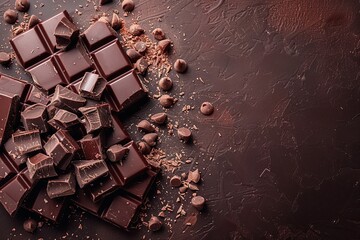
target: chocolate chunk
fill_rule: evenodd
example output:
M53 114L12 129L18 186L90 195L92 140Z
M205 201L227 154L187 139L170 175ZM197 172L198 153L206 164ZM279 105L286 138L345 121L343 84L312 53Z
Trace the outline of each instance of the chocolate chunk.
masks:
M164 53L169 51L170 49L171 43L172 43L169 39L165 39L158 42L158 48Z
M165 39L165 35L164 31L160 28L155 28L152 32L153 35L156 40L160 41Z
M152 148L145 142L142 141L138 143L138 147L141 153L145 155L149 154L150 153Z
M165 113L157 113L152 115L151 115L150 119L152 122L160 125L165 123L167 119L167 114Z
M190 181L194 183L198 183L200 180L201 176L198 169L197 169L193 171L189 171L188 176L188 181Z
M144 29L138 24L132 24L129 28L130 35L131 33L134 36L139 36L143 34L144 33Z
M77 115L73 113L62 109L58 109L55 114L53 118L48 121L49 125L50 125L57 130L63 129L64 130L68 129L76 125L80 124L80 121Z
M20 154L16 146L11 137L4 143L4 153L6 154L6 158L11 161L11 164L9 165L14 165L16 169L20 169L25 164L27 160L27 156L25 155Z
M121 29L122 25L122 19L115 13L114 12L112 16L111 27L116 31L117 31Z
M32 219L28 219L26 220L25 220L23 224L23 228L26 232L33 233L34 233L37 228L38 224L36 220Z
M170 179L170 183L172 187L180 187L182 185L182 181L180 176L174 175L176 176L174 176Z
M192 137L192 133L188 128L182 127L183 128L179 128L177 132L178 134L179 139L185 142L188 142Z
M122 5L123 10L126 12L130 12L134 10L135 6L134 2L132 1L134 0L124 0L121 5Z
M82 160L78 161L75 161L73 164L75 168L75 171L76 179L80 188L82 188L92 182L108 173L109 170L103 160Z
M13 35L14 37L19 35L25 31L25 29L23 27L19 26L18 26L14 28L13 31Z
M146 59L142 57L143 58L138 59L135 64L134 66L140 75L145 75L147 72L149 65Z
M172 82L171 78L167 77L163 77L159 80L159 84L158 84L161 89L165 91L169 91L172 87L173 86L173 82Z
M103 159L103 153L101 139L99 135L98 136L94 136L90 134L89 134L79 141L79 142L82 149L83 150L84 158L83 160L99 160Z
M30 1L28 0L16 0L15 2L15 6L16 10L20 11L21 12L27 12L29 10L30 6Z
M155 146L158 139L158 134L156 133L147 133L149 134L145 134L142 139L145 142L150 146L152 147Z
M142 131L146 133L154 132L155 130L155 129L151 124L150 122L146 120L144 120L140 121L137 125L137 128Z
M127 50L126 53L129 58L130 58L131 62L135 63L136 61L142 57L142 55L134 49L131 48Z
M117 144L112 146L106 151L107 157L111 162L117 162L121 161L125 158L129 151L129 149L122 146L123 145Z
M152 216L149 221L148 224L149 229L154 232L157 231L159 231L162 227L162 223L159 219L158 217L154 216Z
M100 130L104 128L111 128L112 126L112 122L110 117L109 119L110 113L110 109L109 104L105 103L103 104L99 104L95 106L78 108L80 109L78 110L84 115L85 121L85 127L88 134Z
M166 94L164 95L163 95L159 98L159 102L161 106L165 108L169 108L175 103L175 99L172 97Z
M209 102L204 102L201 104L200 111L203 115L211 115L214 111L214 109L213 105Z
M6 23L10 24L14 24L18 19L18 14L15 10L9 9L5 11L3 16Z
M59 49L66 49L72 46L75 46L78 40L80 33L80 32L76 25L70 21L67 17L63 17L56 27L55 29L55 33L54 33L56 40L56 47Z
M200 211L202 210L205 204L205 198L201 196L196 196L192 198L191 201L191 205L195 208Z
M54 179L49 180L47 186L47 194L51 199L61 197L67 196L75 194L76 190L76 182L75 177L72 173L68 173L66 174L60 175L60 176Z
M50 105L52 105L72 112L76 112L78 109L86 104L86 99L82 98L81 96L66 88L60 85L57 85L53 96Z
M100 133L102 141L103 147L108 148L113 145L119 143L123 144L124 143L129 142L130 138L128 134L121 123L118 118L115 114L111 114L110 116L113 126L112 128L105 129Z
M102 5L112 2L112 0L99 0L99 5Z
M176 72L181 73L187 72L186 71L188 67L186 61L182 59L177 59L174 64L174 68Z
M31 16L28 23L28 28L30 29L34 27L42 21L35 15L31 15Z
M101 16L97 21L100 21L105 23L110 24L110 20L109 17L105 16Z
M139 42L136 42L134 46L137 51L141 54L145 54L146 50L147 50L147 46L145 42L141 41L137 41Z
M44 105L47 105L50 100L50 98L43 92L38 88L33 85L32 85L26 98L25 102L29 104L33 104L40 103Z
M101 78L98 74L87 72L82 79L81 83L80 84L79 91L81 96L87 98L99 101L105 88L107 83L105 79Z
M57 176L57 174L54 167L54 163L52 158L44 154L40 153L39 153L34 156L28 158L27 162L27 166L29 171L29 175L31 179L39 179L52 177Z
M20 154L24 154L36 151L42 149L42 144L40 136L40 131L37 129L33 130L25 131L19 131L12 134L12 138Z
M16 124L17 113L19 108L20 99L18 95L13 96L9 96L9 95L4 93L0 93L0 100L1 104L0 113L0 144L7 140L13 132L13 128Z
M28 107L21 113L21 117L25 130L33 130L37 129L40 130L40 133L44 133L48 131L48 126L46 122L47 120L47 107L44 105L39 103Z
M11 62L11 57L9 53L4 52L0 52L0 64L4 66L8 66Z

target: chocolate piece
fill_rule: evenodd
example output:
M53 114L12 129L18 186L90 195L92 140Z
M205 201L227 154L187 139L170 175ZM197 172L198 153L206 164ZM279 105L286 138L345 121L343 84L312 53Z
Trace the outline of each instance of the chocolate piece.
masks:
M45 105L49 104L50 98L38 88L33 85L30 88L30 89L26 98L25 102L29 104L34 104L39 103Z
M0 153L0 186L9 179L14 176L17 172L10 159L9 159L2 153Z
M17 36L10 40L11 45L15 52L19 64L25 68L27 68L44 59L49 56L51 53L45 42L41 37L38 32L38 28L29 29L29 30Z
M154 132L155 130L155 129L151 124L150 122L146 120L143 120L141 121L136 125L138 129L146 133Z
M129 58L130 58L131 62L135 63L136 61L142 57L142 56L139 52L134 49L131 48L127 50L126 53Z
M31 15L31 16L28 23L28 28L30 29L34 27L42 21L35 15Z
M86 99L82 98L81 96L66 88L59 85L55 87L55 91L50 104L63 109L68 110L72 112L76 112L78 109L86 104Z
M79 89L80 95L86 98L88 98L99 101L105 88L107 83L105 79L102 78L98 75L94 73L86 72L80 84Z
M0 52L0 64L4 66L8 66L11 62L11 58L10 54L9 54L5 52Z
M57 176L57 174L54 167L54 163L52 158L44 154L40 153L39 153L32 157L29 157L27 161L27 166L29 171L29 175L31 179L39 179L52 177Z
M142 54L146 54L145 53L147 49L147 46L145 42L141 41L138 41L134 46L137 51Z
M211 115L214 111L214 109L213 105L209 102L204 102L201 104L200 111L203 115Z
M183 128L179 128L177 131L179 139L185 142L191 141L189 140L192 138L192 134L190 130L187 128L181 127Z
M102 77L109 81L131 69L131 63L121 46L119 41L116 40L110 44L92 54L91 55L95 63L96 67L98 71ZM116 59L116 61L113 60Z
M142 57L143 58L138 59L134 65L134 66L140 75L145 75L149 66L149 65L146 59Z
M193 171L189 171L187 180L194 183L198 183L200 181L201 177L201 176L198 169L197 169Z
M56 41L56 47L59 49L66 49L72 46L73 46L77 43L80 33L80 32L76 25L70 21L67 17L63 17L56 27L54 33Z
M113 193L120 188L121 184L115 180L113 176L109 174L102 177L96 181L92 183L91 183L85 188L84 188L87 193L90 200L94 202L98 202L102 200L106 201L108 196ZM108 166L110 165L109 163Z
M83 151L84 156L84 160L99 160L103 159L102 145L101 140L99 135L94 137L90 134L89 134L79 141L81 147Z
M20 170L25 164L27 160L27 156L25 155L21 155L18 150L12 138L11 137L5 142L4 147L4 151L7 157L12 163L12 165L14 165L16 169Z
M15 10L9 9L5 11L3 16L6 23L10 24L14 24L18 19L18 14Z
M141 175L125 186L122 187L122 190L142 202L145 202L148 194L155 181L157 173L151 170L147 170L145 174Z
M2 75L0 78L0 92L6 93L6 95L13 96L17 95L21 98L20 99L21 102L25 100L27 94L30 87L30 84L24 81L18 79L14 79L14 78L8 76Z
M47 105L47 110L48 116L49 118L53 118L57 112L58 111L61 109L57 107L52 105Z
M112 127L112 122L110 118L109 117L110 113L110 109L109 104L105 103L103 104L99 104L95 106L85 107L79 108L79 111L84 115L85 121L85 127L88 134L100 130L104 128L108 128Z
M188 67L186 61L182 59L177 59L174 64L174 68L176 72L181 73L187 72L186 71Z
M48 131L48 126L46 122L47 120L47 113L46 106L42 104L36 104L26 108L21 114L21 118L25 128L25 130L33 130L37 129L41 132L39 133L44 133Z
M158 139L158 134L156 133L147 133L149 134L145 134L142 139L145 142L150 146L153 147L155 146Z
M138 147L141 153L145 155L149 154L150 153L152 148L145 142L142 141L138 143Z
M164 54L164 52L168 52L170 48L172 42L168 39L165 39L158 42L158 47Z
M102 176L103 176L108 173L109 169L108 168L103 160L82 160L78 161L75 161L73 164L75 168L75 171L76 179L80 188L82 188Z
M161 28L155 28L152 32L153 35L155 39L159 41L165 39L165 34Z
M16 10L20 11L21 12L27 12L29 10L30 6L30 1L28 0L16 0L15 2L15 6Z
M132 72L127 73L116 79L108 83L107 88L109 95L107 99L111 106L113 111L119 111L129 107L140 100L147 95L138 77L134 71L130 71Z
M100 216L98 215L101 214L102 206L103 205L101 201L100 202L96 202L92 201L89 193L83 189L78 189L72 199L73 203L85 211L90 213L96 216Z
M129 149L122 146L123 145L117 144L112 146L106 151L107 158L112 162L119 162L123 160L127 155L129 151Z
M105 129L101 132L101 136L102 144L104 148L108 148L113 145L119 143L121 144L126 143L130 140L130 138L128 134L120 122L118 118L118 117L113 114L111 114L111 119L113 126L112 128Z
M165 108L169 108L175 103L175 99L172 97L166 94L164 95L163 95L159 98L159 102L161 106Z
M134 0L124 0L121 5L122 5L123 10L126 12L130 12L134 10L135 6L134 2L132 1Z
M157 231L159 231L162 227L162 223L159 219L158 217L154 216L152 216L149 221L148 224L149 229L154 232Z
M20 26L16 26L18 27L15 27L13 31L13 35L14 37L19 35L25 31L26 30L22 27Z
M82 39L85 44L85 45L90 52L91 52L115 39L116 39L116 33L110 28L109 24L99 21L98 21L93 24L86 30L85 30L81 36ZM112 57L111 57L110 56L111 60L116 59Z
M161 89L165 91L169 91L172 87L173 86L173 82L172 82L171 78L167 77L164 77L159 80L159 84L158 84L160 88Z
M99 5L102 5L112 2L112 0L99 0Z
M38 224L36 220L32 219L28 219L26 220L25 220L23 224L23 228L26 232L33 233L34 233L37 228Z
M13 131L13 127L16 123L17 110L19 109L19 96L11 96L1 93L0 94L0 100L2 107L1 105L0 112L0 144L4 142L4 141L8 139Z
M130 35L131 33L134 36L139 36L143 34L144 33L144 29L138 24L132 24L129 28Z
M196 196L192 198L191 201L191 205L195 208L200 211L202 210L205 204L205 198L201 196Z
M167 119L167 114L165 113L157 113L152 115L151 114L150 119L152 122L160 125L165 123Z
M122 19L115 13L113 13L112 17L111 26L115 31L116 29L116 31L121 29L122 25Z
M59 109L55 114L53 118L48 121L49 124L57 130L63 129L64 130L68 129L76 125L80 124L80 121L77 115L71 112L61 109Z
M182 185L182 181L180 176L174 175L176 176L174 176L170 179L170 183L172 187L180 187Z
M76 183L75 176L71 173L67 173L69 174L64 174L54 179L49 180L47 184L47 194L51 199L61 197L63 197L75 194L76 190Z
M19 131L12 134L12 138L20 154L24 154L36 151L42 149L42 144L40 136L40 132L37 128L33 130L23 131Z

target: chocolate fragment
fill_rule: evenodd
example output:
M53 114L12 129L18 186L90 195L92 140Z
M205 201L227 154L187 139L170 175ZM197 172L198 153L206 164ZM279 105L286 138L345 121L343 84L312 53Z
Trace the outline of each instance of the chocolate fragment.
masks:
M105 88L107 83L105 79L101 78L98 74L87 72L82 79L81 83L80 84L79 91L81 96L87 98L99 101Z
M120 30L122 26L122 19L115 13L113 13L112 17L111 26L115 31Z
M34 27L42 21L35 15L31 15L31 16L28 23L28 28L30 29Z
M126 12L130 12L134 10L135 6L134 2L132 1L134 0L124 0L121 5L122 5L123 10Z
M149 221L148 224L149 229L154 232L157 231L159 231L162 227L162 223L158 217L154 216L152 216Z
M20 26L16 26L18 27L15 27L13 31L13 35L14 37L19 35L25 31L26 30L22 27Z
M9 162L10 159L11 163L11 164L8 165L14 165L17 170L21 169L26 162L27 160L27 156L25 155L21 155L18 150L17 147L13 141L11 137L5 142L4 146L4 153L7 155L4 157L3 161L5 163ZM1 153L0 156L2 156ZM4 160L5 158L7 159L5 160Z
M133 180L133 181L122 187L123 192L124 191L138 200L142 202L145 202L149 192L152 187L158 173L149 169L144 174L139 176Z
M131 33L134 36L139 36L143 34L144 33L144 29L138 24L132 24L129 28L130 35Z
M127 50L126 53L129 58L130 58L131 62L135 63L136 61L142 57L142 55L134 49L131 48Z
M86 99L85 99L79 95L68 89L60 85L56 85L55 91L50 104L59 108L67 110L73 112L77 112L78 109L86 104Z
M99 160L103 159L103 151L102 146L101 139L99 135L94 137L93 135L89 134L79 141L81 147L83 151L84 159L82 160Z
M205 204L205 198L201 196L196 196L192 198L191 201L191 205L195 208L200 211L202 210Z
M112 0L99 0L99 5L102 5L112 2Z
M21 12L27 12L29 10L30 6L30 1L28 0L16 0L15 2L15 6L16 10L20 11Z
M147 50L147 46L145 42L141 41L138 41L134 46L137 51L141 54L145 54L146 50Z
M213 105L209 102L204 102L201 104L200 111L203 115L211 115L214 111L214 109Z
M144 132L147 133L154 132L155 130L155 129L151 124L150 122L146 120L143 120L141 121L136 125L139 130Z
M155 146L158 139L158 134L156 133L147 133L149 134L145 134L142 139L145 142L150 146L152 147Z
M175 99L172 97L166 94L164 95L163 95L159 98L159 102L161 106L165 108L169 108L175 103Z
M182 185L182 181L180 176L174 175L176 176L174 176L170 179L170 183L172 187L180 187Z
M189 171L187 180L190 182L197 183L200 181L201 177L201 176L198 169L197 169L193 171Z
M160 28L155 28L152 32L153 35L156 40L160 41L165 39L165 35L164 31Z
M43 92L38 88L33 85L32 85L26 98L25 102L29 104L34 104L39 103L45 105L47 105L50 100L50 98Z
M115 114L111 114L110 116L113 126L112 128L105 129L104 128L100 134L102 142L104 148L108 148L115 144L120 143L122 144L130 141L130 137L122 125L119 119Z
M64 130L68 129L76 125L80 124L80 121L77 115L71 112L62 109L58 109L60 110L57 110L53 118L48 121L48 122L51 126L57 130L63 129Z
M141 153L145 155L149 154L150 153L152 148L145 142L142 141L138 143L138 147Z
M9 54L5 52L0 52L0 64L4 66L8 66L11 62L11 58L10 54Z
M38 224L36 220L32 219L28 219L26 220L25 220L23 224L23 228L26 232L33 233L34 233L37 228Z
M36 151L42 149L42 144L40 136L40 131L37 129L33 130L25 131L19 131L12 134L12 138L18 150L21 155L24 154Z
M47 184L47 194L51 199L61 197L72 195L76 193L76 185L75 176L71 173L67 173L69 174L64 174L54 179L49 180Z
M109 17L105 16L103 16L101 17L97 20L105 23L110 24L110 20Z
M117 162L121 161L125 158L129 151L129 149L122 146L123 145L117 144L112 146L106 151L107 157L111 162Z
M158 42L158 48L164 53L169 51L170 49L170 48L172 41L168 39L165 39Z
M57 176L57 174L54 167L54 163L52 158L44 154L40 153L39 153L32 157L29 157L27 161L27 165L29 172L29 177L32 179L39 179L52 177Z
M4 21L9 24L14 24L18 19L18 14L15 10L9 9L5 11L3 17L4 17Z
M104 128L111 128L112 126L112 122L110 117L109 119L110 113L110 109L109 104L105 103L103 104L99 104L95 106L78 108L80 109L78 110L84 115L85 121L85 127L88 134L100 130Z
M12 96L7 95L9 94L1 93L0 91L0 100L2 107L1 105L0 112L0 144L2 143L9 138L13 131L13 127L14 127L16 123L17 111L19 108L20 99L18 95Z
M99 213L100 215L103 208L103 206L102 201L94 202L91 198L90 193L84 189L78 189L76 192L76 193L71 199L75 205L79 207L85 211L90 213L96 216L99 216Z
M73 164L75 168L75 171L76 179L80 188L82 188L92 182L108 173L109 169L108 168L103 160L81 160L79 161L75 161Z
M44 105L39 103L28 107L21 113L21 117L25 130L33 130L37 129L41 132L39 133L44 133L48 131L48 126L46 122L47 120L47 107Z
M182 59L177 59L174 64L174 68L176 72L181 73L187 72L186 71L188 67L186 61Z
M188 142L192 137L192 133L188 128L182 127L183 128L179 128L177 132L178 134L179 139L185 142Z
M160 125L165 123L167 119L167 114L165 113L157 113L152 115L151 115L150 119L152 122Z
M137 70L139 74L144 75L145 75L149 66L149 65L146 59L142 57L143 58L138 59L135 64L136 65L134 65Z
M76 25L70 21L67 17L63 17L56 27L55 29L55 33L54 33L56 40L56 47L59 49L66 49L70 47L70 46L74 46L77 42L80 34L80 32Z
M169 91L172 87L173 86L173 82L172 82L171 78L167 77L162 77L159 81L159 83L158 84L161 89L165 91Z

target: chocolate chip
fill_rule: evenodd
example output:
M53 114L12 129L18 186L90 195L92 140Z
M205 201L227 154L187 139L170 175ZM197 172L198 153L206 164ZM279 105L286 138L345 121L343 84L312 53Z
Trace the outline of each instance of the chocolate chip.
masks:
M142 57L139 59L138 59L134 65L137 70L139 74L144 75L145 75L149 66L148 62Z
M29 18L28 28L30 29L32 28L41 22L41 20L35 15L31 15L30 20Z
M158 217L154 216L152 216L149 221L148 224L149 229L154 232L155 231L157 231L161 229L162 227L162 223L159 219Z
M15 6L16 10L20 11L21 12L27 12L29 10L30 6L30 1L28 0L16 0L15 2Z
M5 52L0 52L0 64L6 66L10 64L11 62L11 58L10 54L9 54Z
M165 52L169 51L170 47L172 42L168 39L164 39L166 40L162 40L158 42L158 48L163 52Z
M200 111L203 115L211 115L214 111L214 109L213 105L209 102L204 102L201 104Z
M144 120L140 121L137 125L137 128L142 131L146 133L154 132L155 130L155 129L151 124L150 122L146 120Z
M188 176L188 181L195 183L198 183L200 180L201 176L198 169L197 169L193 171L189 171Z
M132 24L129 28L129 32L134 36L139 36L144 33L144 30L140 25L136 24Z
M128 49L126 52L127 55L131 61L131 62L135 63L136 61L142 57L142 55L134 49Z
M187 68L187 64L185 60L181 59L177 59L174 64L174 68L176 72L181 73L182 73L186 72Z
M150 146L152 147L155 146L158 138L158 134L156 133L147 133L149 134L145 134L142 139L145 142Z
M195 208L200 211L202 210L205 204L205 198L201 196L196 196L192 198L191 201L191 205Z
M14 24L18 19L18 14L15 10L9 9L5 11L3 17L4 17L4 21L9 24Z
M145 54L146 50L147 50L147 46L145 42L141 41L140 41L138 42L134 45L134 46L137 51L141 54Z
M111 24L111 26L114 30L118 31L117 30L121 29L122 25L122 20L117 14L113 13Z
M178 132L178 135L179 139L185 141L183 142L187 142L191 139L192 135L191 131L187 128L181 127L183 128L179 128L177 132Z
M169 108L175 103L175 99L174 98L170 96L165 94L166 95L162 95L159 99L160 105L165 108Z
M135 6L134 2L132 1L134 0L124 0L121 5L122 5L123 10L126 12L130 12L134 10Z
M119 144L117 144L112 146L106 151L106 152L108 159L112 162L118 162L124 159L128 153L129 151L129 149Z
M138 147L141 153L145 155L149 154L151 151L151 147L145 142L142 141L138 143Z
M160 125L165 123L167 119L167 114L165 113L157 113L152 115L151 115L150 119L152 122Z
M167 91L171 89L173 85L173 83L171 79L172 78L166 77L164 77L159 80L159 84L158 84L161 89Z
M176 176L174 176L170 179L170 183L172 187L180 187L182 185L182 181L180 176L174 175Z
M28 219L24 221L23 226L24 230L27 232L32 233L36 230L37 226L37 222L33 219Z
M161 40L165 39L165 34L161 28L155 28L152 33L155 39L160 41Z

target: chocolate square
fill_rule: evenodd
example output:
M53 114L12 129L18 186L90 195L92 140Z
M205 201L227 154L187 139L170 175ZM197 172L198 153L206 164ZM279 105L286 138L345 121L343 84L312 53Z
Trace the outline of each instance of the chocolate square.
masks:
M86 30L84 32L81 36L82 39L85 45L89 52L91 52L117 38L115 33L107 23L100 21L98 21L93 24Z

